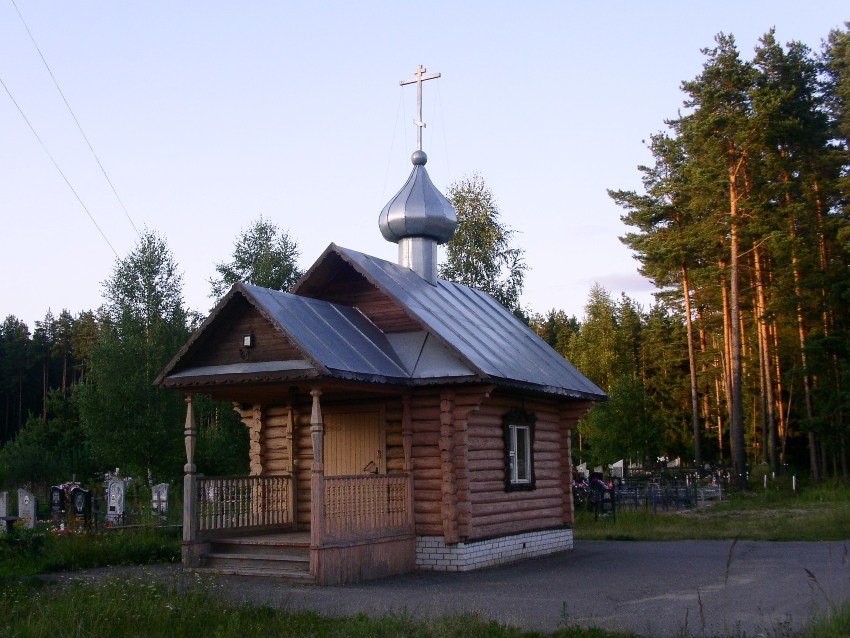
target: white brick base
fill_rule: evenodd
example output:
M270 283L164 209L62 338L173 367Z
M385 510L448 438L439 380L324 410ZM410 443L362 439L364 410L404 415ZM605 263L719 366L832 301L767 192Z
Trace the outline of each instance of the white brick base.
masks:
M416 541L416 565L418 569L438 571L467 571L549 554L574 548L572 528L529 532L479 541L470 541L447 545L441 536L417 536Z

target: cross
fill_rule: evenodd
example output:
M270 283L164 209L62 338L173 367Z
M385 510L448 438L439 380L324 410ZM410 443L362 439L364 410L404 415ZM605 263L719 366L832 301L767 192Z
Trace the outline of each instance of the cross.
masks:
M422 113L422 82L441 77L441 73L434 73L425 75L426 69L420 64L415 72L416 77L412 79L399 81L401 86L417 83L417 95L418 119L413 120L417 128L417 150L422 150L422 129L426 126L423 120Z

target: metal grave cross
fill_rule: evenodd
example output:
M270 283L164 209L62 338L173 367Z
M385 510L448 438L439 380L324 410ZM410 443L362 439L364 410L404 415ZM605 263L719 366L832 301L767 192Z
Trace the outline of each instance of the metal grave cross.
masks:
M441 77L441 73L435 73L424 75L427 69L420 64L415 72L416 77L412 79L399 81L401 86L417 83L417 96L418 118L413 122L417 127L417 150L422 150L422 129L426 126L423 120L422 111L422 82Z

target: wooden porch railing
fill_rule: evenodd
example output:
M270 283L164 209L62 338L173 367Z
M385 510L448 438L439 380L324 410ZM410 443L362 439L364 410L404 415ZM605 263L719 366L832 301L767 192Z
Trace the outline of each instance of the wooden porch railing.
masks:
M409 494L407 473L390 475L368 475L323 477L324 489L324 540L348 540L381 536L390 533L401 533L413 530L408 505Z
M292 479L288 476L260 477L246 476L230 476L226 477L197 477L197 532L206 532L216 530L227 530L288 524L293 521L293 514L291 510Z

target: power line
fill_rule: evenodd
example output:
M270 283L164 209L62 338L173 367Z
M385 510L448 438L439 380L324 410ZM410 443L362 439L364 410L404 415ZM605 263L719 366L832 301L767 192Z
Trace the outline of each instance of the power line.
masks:
M70 114L93 156L128 220L139 238L141 238L139 231L131 218L127 209L120 197L93 147L71 107L43 54L14 0L11 1L28 35L39 55L56 88L63 100Z
M108 239L103 231L97 223L87 207L62 170L38 134L3 80L0 77L0 82L11 100L49 158L90 219L112 251L117 259L119 255Z
M395 120L390 147L381 198L381 201L385 201L388 178L393 157L394 146L399 122L403 111L403 102L404 94L403 87L400 87L399 94L400 92L399 101L397 107Z

